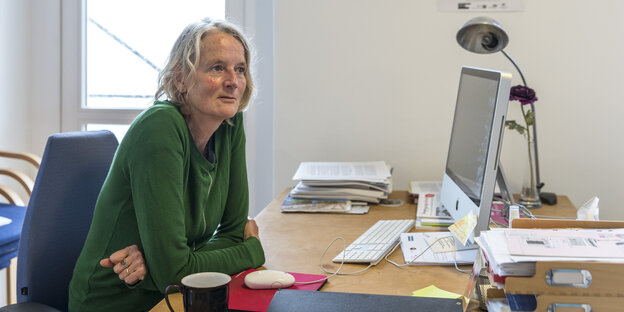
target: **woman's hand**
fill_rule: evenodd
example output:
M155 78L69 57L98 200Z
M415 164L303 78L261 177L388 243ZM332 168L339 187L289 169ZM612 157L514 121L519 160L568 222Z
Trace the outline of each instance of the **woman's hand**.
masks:
M244 231L244 240L246 240L250 237L255 237L259 240L260 240L259 235L259 230L255 220L251 219L250 218L246 224Z
M119 275L119 279L130 285L136 284L138 281L143 280L147 271L142 253L141 252L136 245L131 245L112 254L109 258L103 259L100 261L100 265L104 267L112 267L114 272Z

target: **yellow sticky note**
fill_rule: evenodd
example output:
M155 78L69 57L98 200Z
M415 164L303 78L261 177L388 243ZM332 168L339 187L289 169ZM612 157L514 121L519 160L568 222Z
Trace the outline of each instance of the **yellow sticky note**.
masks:
M477 217L472 211L464 217L448 227L449 231L463 244L461 245L466 245L468 239L470 235L473 231L477 223Z
M454 299L462 299L465 304L468 302L467 298L459 294L447 291L440 289L434 285L431 285L426 287L412 292L412 296L423 297L441 298Z
M424 288L417 290L413 291L412 296L423 297L445 298L454 299L462 297L462 295L440 289L434 285L431 285Z

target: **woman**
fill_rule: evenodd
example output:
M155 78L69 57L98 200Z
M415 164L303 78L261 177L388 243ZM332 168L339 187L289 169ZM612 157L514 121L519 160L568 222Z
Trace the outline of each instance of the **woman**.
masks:
M157 101L134 121L120 145L96 205L93 222L84 247L75 267L70 287L69 311L147 311L162 299L165 286L179 282L182 277L196 272L215 271L234 274L248 268L257 267L264 263L264 255L255 223L248 220L248 191L245 158L245 139L242 114L252 95L253 87L250 71L250 50L241 32L227 22L206 19L187 26L175 43L165 68L160 74L156 100L166 94L168 101Z

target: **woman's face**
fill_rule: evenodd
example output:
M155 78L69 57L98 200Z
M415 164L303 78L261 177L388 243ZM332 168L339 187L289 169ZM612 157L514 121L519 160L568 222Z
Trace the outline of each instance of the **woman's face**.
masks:
M192 119L211 120L219 122L232 117L237 113L241 98L246 88L246 82L245 73L247 69L243 45L231 35L219 32L205 35L202 41L200 60L193 83L184 83L189 88L186 97L186 102L190 107Z

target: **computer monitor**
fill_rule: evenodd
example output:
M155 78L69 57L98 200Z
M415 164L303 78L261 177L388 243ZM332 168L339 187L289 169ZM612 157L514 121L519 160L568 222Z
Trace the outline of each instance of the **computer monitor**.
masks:
M449 147L440 196L440 203L456 221L466 216L472 211L477 218L477 224L468 241L472 243L474 238L482 231L488 229L498 167L510 91L511 79L511 74L493 70L462 66Z

